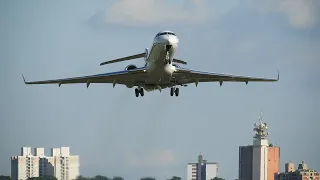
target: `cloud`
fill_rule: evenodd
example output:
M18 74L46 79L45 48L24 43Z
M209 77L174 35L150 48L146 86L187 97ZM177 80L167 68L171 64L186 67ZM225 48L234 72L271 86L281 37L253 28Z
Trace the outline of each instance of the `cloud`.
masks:
M300 28L311 28L319 25L320 23L320 1L318 0L261 0L257 1L254 1L253 3L256 9L260 10L262 12L273 12L282 14L286 16L293 27Z
M242 5L238 2L246 3L263 13L276 13L284 15L292 26L296 28L311 28L320 25L320 0L261 0L257 1L253 0L245 0L233 1L229 3L222 3L218 1L211 2L207 2L204 0L173 1L155 0L118 0L105 10L99 13L98 13L93 17L101 23L108 23L125 25L130 26L145 26L149 25L174 23L197 24L207 22L211 19L218 18L221 7L227 7L228 11L233 10L229 8L237 5L235 4Z
M134 167L139 167L137 168L144 167L142 168L153 167L163 167L173 165L176 161L174 154L171 150L156 150L154 151L153 151L142 154L133 153L128 156L126 160L126 164L129 166Z
M192 0L194 8L188 9L190 8L183 7L182 3L176 2L165 2L162 0L119 0L105 11L100 14L102 21L109 23L121 24L126 25L132 26L139 25L152 25L158 23L178 23L176 22L185 23L200 23L204 21L206 16L205 15L204 0Z

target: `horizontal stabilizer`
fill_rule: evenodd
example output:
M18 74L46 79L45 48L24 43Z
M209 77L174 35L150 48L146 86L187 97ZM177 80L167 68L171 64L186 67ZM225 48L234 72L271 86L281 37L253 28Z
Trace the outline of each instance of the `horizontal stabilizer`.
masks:
M125 61L129 60L136 59L144 57L146 53L139 53L141 54L136 54L134 55L121 58L108 61L101 63L100 66L103 65L114 63L119 62Z
M173 62L183 64L185 64L186 66L187 62L177 59L173 59Z

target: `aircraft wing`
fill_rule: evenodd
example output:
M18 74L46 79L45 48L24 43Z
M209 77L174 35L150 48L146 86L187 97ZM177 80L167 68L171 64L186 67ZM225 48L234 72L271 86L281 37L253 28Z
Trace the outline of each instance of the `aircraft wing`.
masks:
M220 85L222 85L222 82L226 81L229 82L246 82L244 83L253 82L274 82L279 80L279 70L277 79L262 78L245 76L241 76L222 74L214 73L191 70L178 67L174 73L174 77L176 81L182 84L196 83L201 82L220 82Z
M138 68L130 70L121 71L108 73L99 74L87 76L69 78L38 81L34 81L30 82L26 81L23 75L23 79L26 85L27 84L58 84L59 86L62 84L69 84L86 83L87 87L92 83L109 83L126 85L129 84L136 84L140 82L144 82L147 77L147 73L144 67L142 68Z

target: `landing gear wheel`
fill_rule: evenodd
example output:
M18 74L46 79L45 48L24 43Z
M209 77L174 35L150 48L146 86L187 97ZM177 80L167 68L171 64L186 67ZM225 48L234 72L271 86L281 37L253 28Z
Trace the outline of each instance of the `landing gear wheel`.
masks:
M172 87L170 90L170 94L172 97L175 93L176 96L179 96L179 88Z
M176 88L175 91L175 95L178 96L179 96L179 88Z
M170 93L171 96L173 96L175 92L174 88L171 88Z
M144 89L142 88L135 88L135 93L136 97L139 97L139 95L144 96Z
M142 87L140 90L140 95L143 96L144 96L144 89Z

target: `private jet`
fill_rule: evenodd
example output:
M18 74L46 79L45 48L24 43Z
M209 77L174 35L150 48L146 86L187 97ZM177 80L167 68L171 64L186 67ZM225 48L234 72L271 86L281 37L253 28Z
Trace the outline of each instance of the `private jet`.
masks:
M78 77L30 82L26 81L23 75L22 76L25 84L58 84L59 88L63 84L85 83L88 89L90 84L99 83L112 83L113 87L116 85L124 85L128 88L135 88L135 97L144 96L144 91L148 92L156 90L162 91L163 89L170 88L170 96L179 96L179 86L185 87L189 84L194 82L197 87L199 82L218 82L222 86L223 82L243 82L247 84L249 82L274 82L279 80L279 70L277 79L271 79L251 77L241 76L204 72L194 70L185 68L178 66L182 64L186 66L187 62L174 58L174 56L178 48L179 40L177 36L174 32L165 30L160 32L154 37L151 49L145 48L145 52L125 57L104 62L101 63L100 66L109 64L141 58L143 58L145 62L143 67L138 67L133 64L127 65L123 71L118 71L93 75Z

